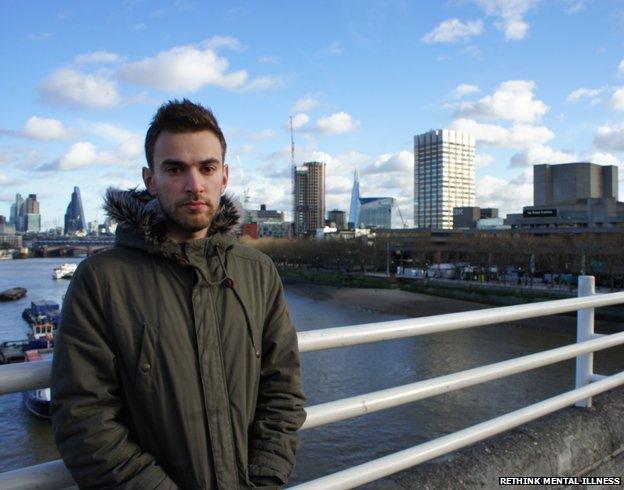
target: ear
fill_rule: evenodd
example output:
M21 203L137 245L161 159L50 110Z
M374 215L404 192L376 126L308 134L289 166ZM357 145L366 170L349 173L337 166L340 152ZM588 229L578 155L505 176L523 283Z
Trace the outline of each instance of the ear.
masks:
M228 165L224 163L223 166L223 178L221 188L221 195L223 195L224 194L228 184L229 176L229 167Z
M151 169L147 167L143 167L142 172L142 177L147 190L150 195L154 197L157 195L156 190L154 184L154 175Z

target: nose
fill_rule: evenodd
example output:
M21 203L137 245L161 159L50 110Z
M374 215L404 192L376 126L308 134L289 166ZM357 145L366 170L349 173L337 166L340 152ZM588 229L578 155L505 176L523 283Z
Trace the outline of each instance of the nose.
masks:
M202 193L204 190L203 180L200 172L195 168L190 168L186 175L185 190L195 194Z

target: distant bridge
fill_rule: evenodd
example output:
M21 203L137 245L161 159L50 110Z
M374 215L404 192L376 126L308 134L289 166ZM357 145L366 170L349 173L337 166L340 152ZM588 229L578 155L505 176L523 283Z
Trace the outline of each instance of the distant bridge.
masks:
M94 254L114 246L114 236L101 236L97 237L70 237L40 238L33 240L30 246L36 256L42 257L61 256L86 256Z

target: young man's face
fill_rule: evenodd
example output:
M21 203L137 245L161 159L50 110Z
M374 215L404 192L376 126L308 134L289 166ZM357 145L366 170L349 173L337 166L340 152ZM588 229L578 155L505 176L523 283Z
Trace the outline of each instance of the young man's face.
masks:
M219 205L221 195L225 191L228 181L228 166L222 162L222 147L216 135L207 129L195 132L175 133L164 131L156 138L153 156L153 169L143 168L143 178L148 191L151 195L157 198L168 220L168 234L171 239L180 242L205 237L213 217Z

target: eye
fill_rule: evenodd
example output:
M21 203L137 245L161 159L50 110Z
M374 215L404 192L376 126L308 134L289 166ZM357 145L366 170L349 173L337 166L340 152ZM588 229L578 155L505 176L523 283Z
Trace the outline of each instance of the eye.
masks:
M180 168L175 166L170 166L172 167L167 167L165 168L165 172L168 174L174 175L180 173L181 169Z
M207 174L213 173L216 169L217 168L213 165L204 165L206 166L202 166L201 169L202 173Z

